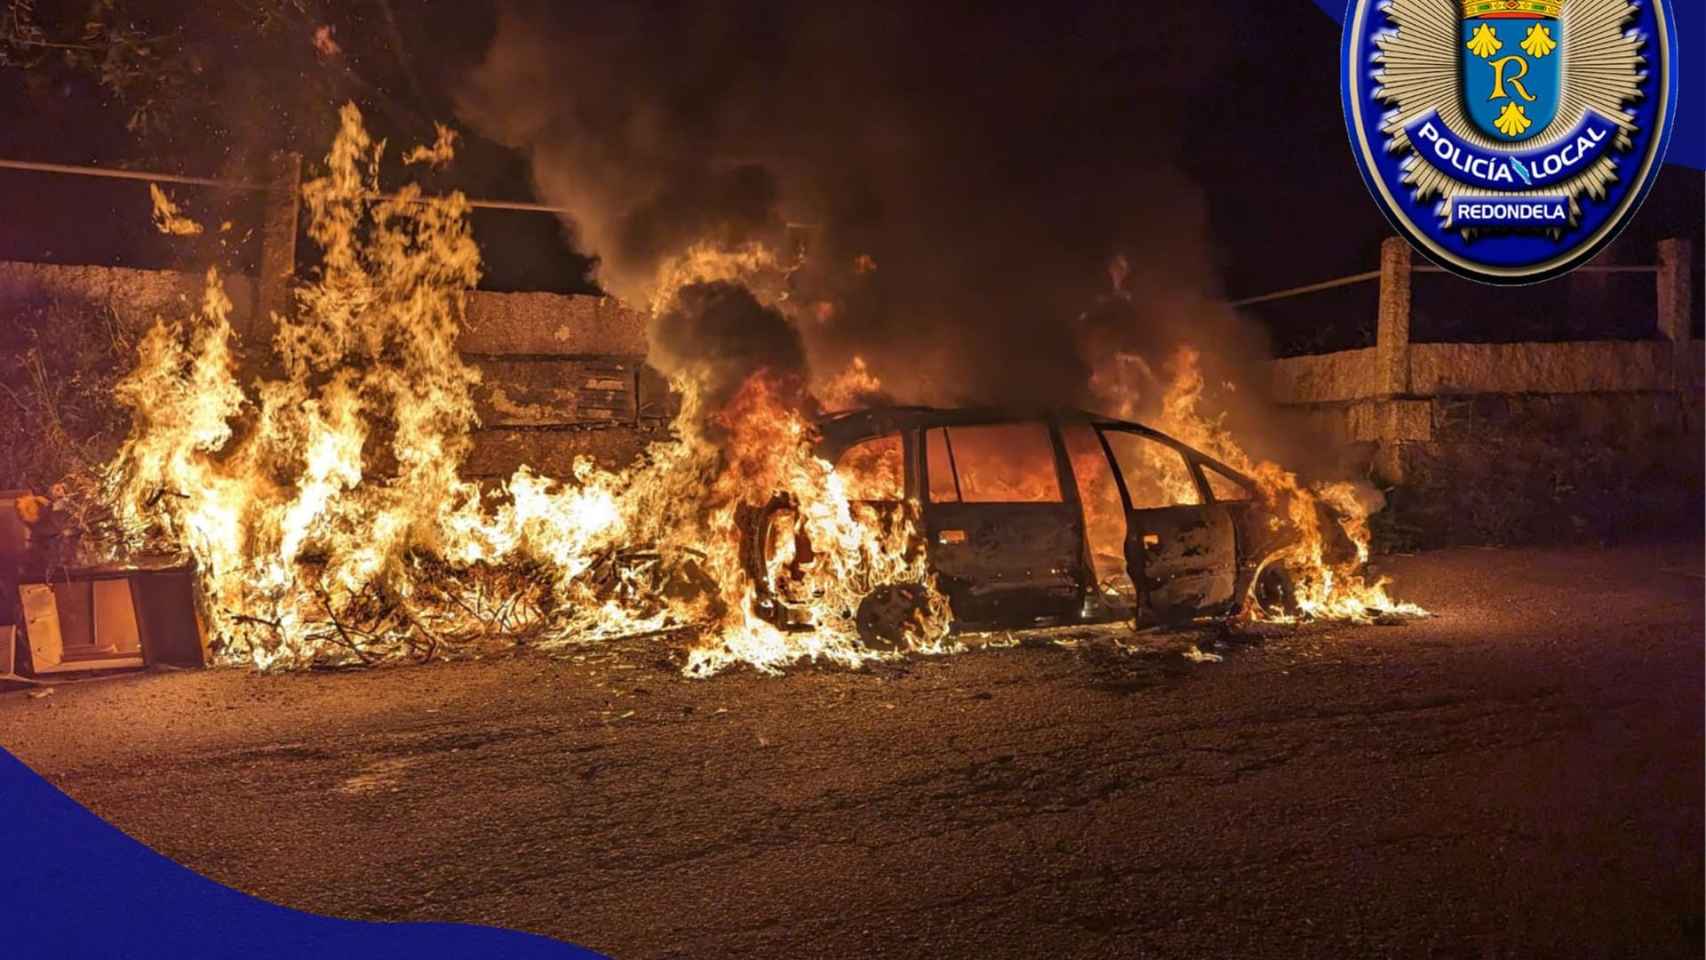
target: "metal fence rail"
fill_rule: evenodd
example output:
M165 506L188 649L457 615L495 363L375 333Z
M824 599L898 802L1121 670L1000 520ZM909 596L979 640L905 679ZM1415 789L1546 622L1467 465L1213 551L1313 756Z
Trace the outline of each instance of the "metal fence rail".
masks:
M1229 305L1233 307L1242 307L1301 295L1378 279L1383 275L1380 269L1369 271L1231 301ZM1662 268L1656 264L1627 265L1605 264L1588 264L1579 267L1573 272L1614 274L1618 273L1655 274ZM1410 271L1417 273L1447 273L1446 269L1430 263L1412 265Z
M0 159L0 169L12 169L33 172L202 186L239 191L266 192L274 189L270 183L191 176L151 171L139 171L95 166ZM474 208L569 214L568 208L533 202L469 199L468 204ZM390 199L393 195L369 194L370 199Z

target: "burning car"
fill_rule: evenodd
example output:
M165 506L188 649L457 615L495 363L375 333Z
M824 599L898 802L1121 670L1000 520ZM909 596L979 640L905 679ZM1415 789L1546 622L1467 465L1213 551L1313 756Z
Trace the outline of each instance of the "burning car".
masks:
M820 418L815 412L883 389L867 369L815 383L798 327L740 279L777 272L766 249L693 248L661 273L647 332L651 361L680 398L669 429L622 466L579 455L564 476L521 465L499 484L465 475L479 420L474 388L484 375L457 347L480 265L463 198L384 193L358 110L346 105L325 178L304 185L312 236L325 248L323 268L296 288L297 310L274 316L272 376L245 386L231 298L211 268L199 309L172 323L160 317L137 344L137 365L112 388L132 427L112 459L78 484L78 564L126 572L164 561L193 579L195 607L205 622L207 660L267 670L389 662L670 636L688 641L683 673L703 678L740 663L769 673L805 659L851 665L908 651L945 651L952 628L1102 621L1174 621L1246 611L1356 620L1395 607L1379 584L1362 581L1370 508L1350 483L1301 485L1295 473L1248 457L1214 417L1196 412L1204 381L1194 348L1180 345L1165 389L1107 401L1159 403L1169 435L1123 420L1072 411L1049 413L888 406ZM74 626L84 609L81 592L64 604Z
M1139 623L1171 623L1232 614L1291 616L1307 598L1299 580L1356 569L1367 556L1345 521L1323 498L1308 496L1288 504L1257 480L1151 427L1074 410L1031 415L1001 410L890 406L837 414L817 421L817 453L834 466L850 504L868 523L910 524L935 583L881 587L868 594L854 613L863 642L881 646L899 641L938 588L951 606L953 626L961 630L1134 620ZM780 498L747 516L745 562L758 590L759 615L782 627L808 627L814 598L799 593L816 555L790 499Z

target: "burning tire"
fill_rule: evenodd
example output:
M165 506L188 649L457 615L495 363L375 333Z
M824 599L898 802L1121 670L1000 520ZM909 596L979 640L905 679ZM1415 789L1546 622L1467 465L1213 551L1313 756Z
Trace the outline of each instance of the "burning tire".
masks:
M1280 562L1272 562L1263 566L1252 584L1249 600L1254 612L1269 617L1292 618L1297 616L1300 610L1296 598L1295 584L1290 572Z
M793 626L798 606L808 598L800 595L802 571L815 560L812 547L801 526L797 505L787 496L778 496L761 509L744 508L740 522L743 530L742 549L743 563L758 589L755 599L757 614L781 627Z
M926 573L919 569L888 583L873 584L870 570L856 567L835 574L840 593L826 592L823 582L813 580L822 559L813 545L802 520L797 502L780 496L761 508L752 509L743 519L743 561L755 585L753 612L784 630L823 627L825 617L843 631L851 626L861 644L870 650L885 651L919 647L949 631L949 613L946 601L927 580L912 579ZM911 530L916 518L901 511L902 504L885 513L869 504L857 504L856 511L874 531ZM922 544L914 542L909 549L922 551Z
M912 637L921 633L920 626L928 615L930 608L929 591L921 584L897 584L879 587L861 602L856 617L858 636L864 645L873 649L898 649L909 645Z

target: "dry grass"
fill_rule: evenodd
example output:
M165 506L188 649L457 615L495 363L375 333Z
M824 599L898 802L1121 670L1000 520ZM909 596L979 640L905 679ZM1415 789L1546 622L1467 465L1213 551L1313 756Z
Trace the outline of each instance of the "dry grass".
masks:
M28 488L43 490L70 477L88 477L113 454L128 429L128 415L112 400L112 387L134 362L135 341L109 307L72 301L58 301L15 309L0 327L0 488Z

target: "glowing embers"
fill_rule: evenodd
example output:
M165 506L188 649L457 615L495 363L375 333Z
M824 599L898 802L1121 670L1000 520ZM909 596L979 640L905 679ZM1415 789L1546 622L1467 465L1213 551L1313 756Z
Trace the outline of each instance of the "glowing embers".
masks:
M651 357L682 398L671 440L651 445L631 467L608 471L582 459L565 478L521 468L502 485L482 487L460 477L475 420L472 390L480 375L456 352L466 296L481 274L462 196L428 197L410 185L386 197L375 176L380 152L349 107L321 178L304 187L310 234L323 249L322 266L301 285L271 344L277 376L239 377L229 301L215 272L197 313L151 329L116 397L132 411L133 432L107 471L103 494L123 530L107 559L166 553L194 559L218 657L263 668L418 659L526 645L551 647L670 632L694 638L683 669L698 677L741 662L767 672L806 658L850 665L911 650L945 651L954 614L925 548L924 505L907 497L907 448L896 436L847 451L834 466L817 454L815 416L823 407L860 402L883 387L860 360L813 391L797 329L760 293L788 268L763 246L696 246L663 266L652 302ZM1187 349L1178 356L1161 427L1255 477L1265 502L1299 537L1274 555L1292 574L1296 607L1312 615L1346 615L1390 602L1324 547L1320 504L1351 516L1339 524L1366 552L1366 504L1328 489L1302 490L1290 473L1250 462L1217 424L1194 412L1202 380ZM919 435L918 464L942 464L913 495L968 511L991 504L1023 508L1043 532L1073 529L1050 518L1076 514L1046 431L963 424ZM1121 465L1140 497L1176 495L1190 479L1140 447ZM1040 574L1066 583L1080 544L1068 542ZM934 543L978 548L979 531L949 525ZM452 144L444 137L414 158L442 164Z
M1389 616L1426 616L1428 612L1414 604L1397 602L1388 594L1386 577L1369 582L1364 575L1371 540L1367 517L1385 504L1381 493L1365 484L1338 482L1304 485L1295 474L1270 461L1257 461L1248 456L1221 419L1199 412L1205 387L1200 352L1190 345L1178 348L1167 367L1169 376L1161 402L1160 429L1249 476L1256 484L1259 500L1270 513L1268 534L1274 546L1261 559L1261 571L1251 580L1247 614L1266 620L1337 619L1361 622ZM1207 482L1225 484L1229 478L1205 476Z
M673 441L655 444L627 470L605 471L582 459L568 478L548 478L523 466L499 489L484 489L459 477L475 420L471 389L480 376L455 349L467 295L480 273L462 196L427 197L411 185L387 196L375 178L380 153L348 106L322 178L304 186L310 236L323 248L322 267L298 289L293 313L277 317L272 346L281 375L245 389L238 375L230 302L212 271L201 309L183 321L158 323L142 342L137 365L116 394L132 414L132 434L107 470L104 494L122 532L106 551L112 558L161 553L194 559L218 657L263 668L429 658L524 644L549 647L672 630L699 637L685 669L699 676L741 661L768 671L804 657L855 663L876 653L860 642L854 615L864 594L895 583L919 591L925 606L907 643L928 650L946 634L948 614L911 542L906 519L876 523L870 508L850 503L843 479L813 454L799 350L787 347L787 324L735 280L775 266L767 249L697 247L661 271L653 332L682 403ZM755 573L744 557L742 513L780 499L790 503L814 556L796 570L808 631L782 631L754 613ZM453 142L441 135L437 144L408 158L442 164ZM894 464L878 457L857 472L875 485ZM739 338L756 323L774 328L778 336Z

